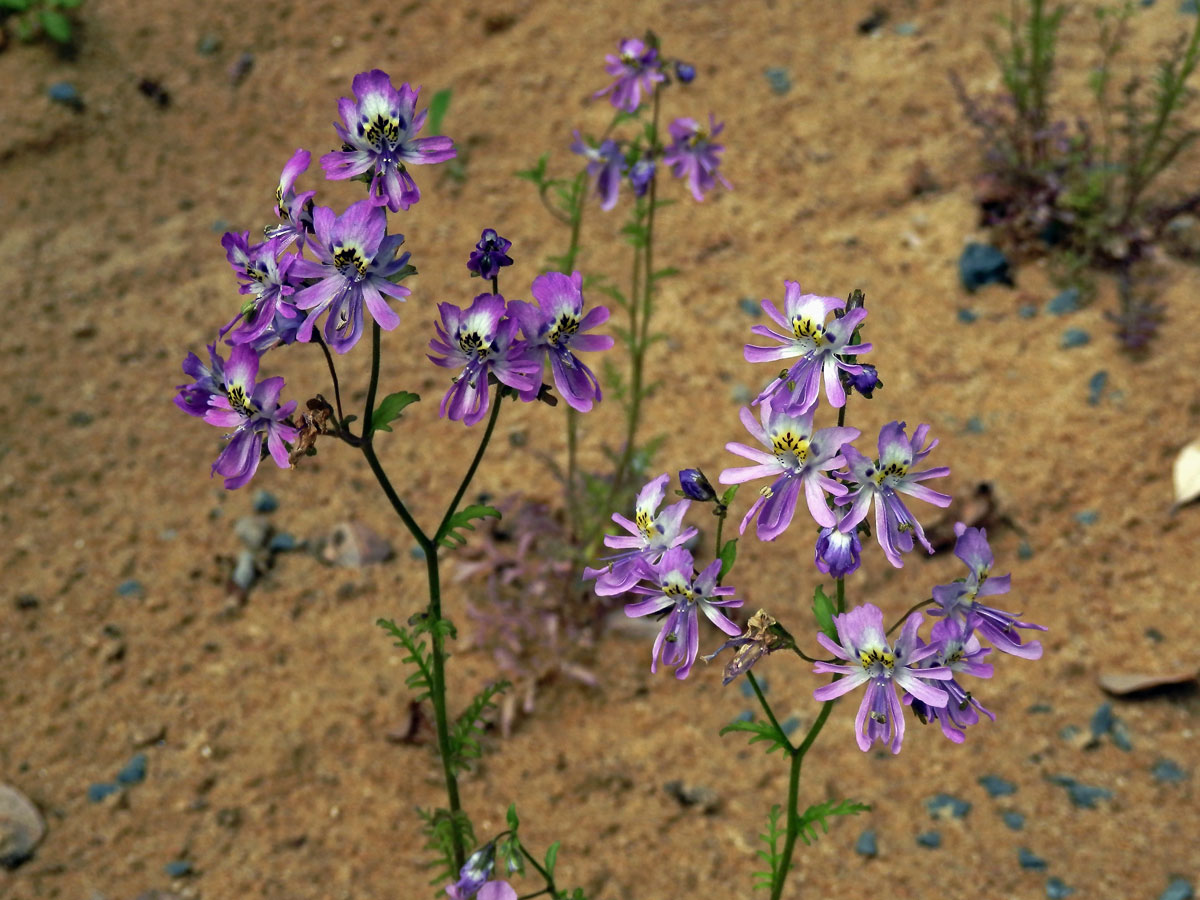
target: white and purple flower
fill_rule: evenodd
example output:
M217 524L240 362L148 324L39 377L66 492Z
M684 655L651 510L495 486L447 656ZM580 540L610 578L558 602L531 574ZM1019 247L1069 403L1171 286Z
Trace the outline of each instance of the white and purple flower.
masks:
M301 148L296 150L283 169L275 195L276 203L275 212L281 223L264 229L267 239L280 239L280 253L297 240L297 252L302 255L307 235L312 230L312 200L316 191L295 192L294 185L300 174L307 170L311 156L307 150Z
M922 449L930 425L919 425L910 441L906 436L904 422L892 422L882 427L878 440L879 458L872 461L850 446L843 450L855 487L838 503L851 506L839 523L839 530L848 534L866 517L873 501L875 505L875 535L889 562L896 567L903 567L902 554L912 551L914 534L929 553L934 552L920 524L905 507L900 495L905 494L940 507L947 507L953 498L922 485L921 481L949 475L949 467L939 467L912 473L912 468L926 457L939 442L935 439Z
M782 314L769 299L762 300L763 311L784 330L780 333L766 325L754 325L751 332L780 342L777 347L744 346L744 357L749 362L764 362L800 357L786 372L770 382L754 402L759 403L771 397L786 396L788 405L802 412L817 406L822 379L829 403L836 408L844 407L846 398L839 374L861 375L863 366L845 362L842 357L864 353L873 349L870 343L849 345L855 330L867 316L867 309L859 307L826 324L829 315L847 306L844 300L812 294L802 294L799 283L785 280L784 310Z
M587 161L586 169L588 176L594 179L596 193L601 199L601 208L605 211L611 210L618 202L621 180L627 169L624 153L616 141L611 139L606 139L597 147L590 146L576 129L575 139L570 148L574 153L584 156Z
M674 176L687 179L693 197L698 201L703 201L704 193L714 188L718 181L728 190L732 190L732 186L718 170L724 148L722 144L713 143L712 139L723 130L723 123L717 124L711 113L707 129L689 117L675 119L667 128L674 142L664 152L663 163L670 167Z
M284 238L278 237L253 245L248 244L249 233L226 232L221 242L227 253L227 258L241 284L240 293L253 296L243 309L241 316L246 321L230 335L230 343L237 344L255 342L271 327L277 315L290 319L296 318L298 314L290 299L296 290L289 277L289 271L298 258L295 254L284 253Z
M399 323L399 316L388 304L383 295L401 299L411 294L408 289L389 280L404 269L411 254L394 255L404 240L403 234L386 235L387 217L383 209L367 199L352 204L339 218L329 207L317 207L313 214L314 234L309 241L319 261L296 259L290 272L295 279L315 278L319 281L293 294L294 306L309 313L298 330L298 340L310 342L316 318L328 311L323 333L328 344L340 354L352 348L362 336L364 323L363 304L382 329L391 330Z
M405 166L438 163L454 158L456 151L450 138L442 136L415 138L425 122L428 110L416 114L416 105L420 88L413 89L405 82L397 91L386 72L376 69L355 75L352 86L356 99L340 98L338 107L343 123L333 123L345 149L325 154L320 161L329 180L349 179L372 171L369 202L378 206L386 205L391 212L406 210L420 199L420 192Z
M537 390L535 380L541 369L541 364L528 358L522 345L513 341L518 325L516 320L505 316L507 305L502 295L480 294L466 310L448 303L439 304L442 322L434 324L438 336L430 341L430 349L444 356L427 355L435 364L446 368L463 367L441 402L440 415L470 426L482 420L489 408L489 374L495 375L498 381L518 391Z
M660 656L665 665L676 667L676 678L685 679L699 654L699 614L703 613L713 624L730 636L739 636L742 630L719 610L723 607L740 607L744 601L735 598L719 599L734 594L734 588L717 586L717 578L721 568L721 560L714 560L700 574L695 573L692 554L683 547L675 547L665 552L657 565L641 564L641 576L653 582L652 586L634 586L631 592L648 596L643 600L627 604L624 613L632 618L670 610L653 646L651 671L656 672Z
M823 527L833 527L838 522L825 497L826 492L837 498L847 493L844 486L824 473L845 465L846 459L842 455L843 446L861 435L859 429L842 426L813 430L813 411L799 414L776 408L770 401L761 406L761 426L749 408L742 407L740 418L749 433L765 447L765 451L734 442L726 444L726 450L756 462L754 466L725 469L718 478L721 484L736 484L764 477L773 477L772 484L763 488L741 523L740 532L744 533L750 521L758 515L756 533L760 540L773 540L785 531L793 518L800 490L804 489L808 508L815 521Z
M629 536L605 535L604 546L621 552L604 560L608 564L600 568L586 568L583 574L584 580L597 579L595 590L598 596L612 596L626 592L641 578L641 563L656 564L667 550L680 546L698 534L696 527L682 528L682 520L690 505L691 500L681 500L658 513L670 476L664 473L643 486L635 499L635 521L631 521L617 512L612 515L612 520L628 532Z
M643 94L652 95L656 84L667 80L662 71L657 49L636 38L629 38L620 40L617 55L606 54L606 72L616 79L611 84L595 93L594 99L611 93L610 101L613 106L628 113L636 112L641 103Z
M884 632L882 611L870 603L833 617L840 645L821 632L817 636L818 643L847 664L833 664L818 660L812 670L817 673L841 673L844 677L814 691L814 698L822 702L836 699L865 683L866 690L855 720L856 738L859 748L865 752L878 740L889 747L893 754L900 752L905 730L902 705L894 690L897 686L929 707L946 707L949 695L943 689L926 683L923 679L951 680L953 672L944 666L918 668L914 665L937 652L937 645L922 646L917 634L923 618L920 613L910 614L893 649Z
M979 661L991 652L991 648L983 648L969 626L951 619L945 619L934 624L931 633L932 644L938 648L936 654L926 660L932 666L943 666L956 675L967 675L980 678L990 678L993 674L993 665ZM950 698L944 707L930 706L910 694L904 699L923 722L938 721L945 736L956 744L965 741L964 728L978 723L980 712L994 721L996 716L980 704L954 677L941 684Z
M538 372L542 372L543 360L548 359L555 386L569 406L581 412L586 412L603 397L595 375L574 353L610 350L614 342L611 336L585 333L609 320L609 310L603 306L597 306L583 314L582 273L574 272L569 276L554 271L536 277L531 286L531 293L536 303L517 301L510 303L510 312L520 324L529 357L537 361ZM536 399L541 387L540 373L530 388L521 393L524 401Z

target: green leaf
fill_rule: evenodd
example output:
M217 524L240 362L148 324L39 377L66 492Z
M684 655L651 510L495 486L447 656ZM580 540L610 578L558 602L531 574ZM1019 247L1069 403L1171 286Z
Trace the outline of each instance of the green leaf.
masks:
M548 163L549 153L544 153L538 160L537 164L533 167L527 170L520 170L514 173L515 177L532 182L540 186L545 183L545 176Z
M49 9L41 9L37 15L42 28L49 37L60 44L69 44L72 39L72 28L70 20L62 13Z
M741 484L735 484L725 490L720 499L721 505L728 507L732 502Z
M394 621L380 618L376 624L397 639L396 645L404 648L408 653L402 661L413 665L417 670L406 678L406 685L416 693L415 700L419 702L429 697L432 692L433 677L431 653L427 649L425 641L417 639L415 635L409 633L403 626L397 625Z
M32 0L0 0L0 9L6 9L18 12L26 11L30 6Z
M819 630L831 639L836 642L838 638L833 619L836 609L830 599L825 593L822 586L818 585L814 592L813 611Z
M800 837L808 846L820 838L813 824L819 824L823 833L828 833L828 818L834 816L848 816L870 811L871 807L865 804L855 803L848 800L843 800L836 803L829 801L808 807L800 817L798 824Z
M652 281L656 281L662 279L671 277L679 274L680 269L676 267L668 267L656 271L650 276Z
M517 832L519 828L519 819L514 802L508 808L506 814L507 823L511 831Z
M780 839L786 836L785 829L779 828L779 820L782 814L782 807L776 803L769 811L766 831L759 836L762 841L767 844L768 849L756 851L757 855L763 859L769 867L768 871L755 872L755 889L771 890L774 886L778 867L781 861L778 845Z
M755 721L734 721L720 729L719 735L723 736L728 733L735 732L745 732L753 734L748 743L767 742L771 745L766 748L768 754L777 749L783 750L792 748L790 743L785 735L771 723Z
M388 280L393 283L398 283L410 276L418 274L417 268L410 263L406 263L399 270L388 277Z
M719 584L722 581L735 564L737 553L737 539L733 538L725 542L720 551L719 556L721 563L720 571L717 580Z
M499 511L492 507L484 505L471 505L457 512L452 516L439 536L438 541L442 546L453 548L465 545L467 541L466 536L458 533L459 529L475 531L475 526L471 524L472 520L481 519L487 517L499 519L502 515Z
M452 95L452 88L446 88L435 93L432 98L427 111L427 116L424 132L429 135L438 135L444 118L449 108Z
M494 684L486 686L471 702L456 720L451 730L451 751L449 759L450 765L455 771L469 770L470 760L482 758L482 751L477 738L484 732L479 723L483 714L487 709L496 707L493 698L512 685L508 681L500 680Z
M419 401L419 395L405 391L400 391L389 395L382 400L373 412L371 430L392 431L390 424L400 417L402 410L412 403Z
M553 877L557 858L561 842L555 841L548 849L545 856L545 867L550 876Z
M49 6L62 9L72 9L77 8L82 4L82 0L50 0L47 4Z

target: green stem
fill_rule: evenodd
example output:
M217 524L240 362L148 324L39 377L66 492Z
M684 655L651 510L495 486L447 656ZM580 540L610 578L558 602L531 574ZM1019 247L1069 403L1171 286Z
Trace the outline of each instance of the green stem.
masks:
M784 741L788 754L793 753L795 749L791 744L773 712L757 680L752 671L747 670L746 675L769 721Z
M435 548L446 534L450 520L457 511L458 506L476 472L491 439L501 406L501 385L497 384L490 416L482 438L471 463L453 499L447 509L431 541Z
M339 430L343 430L342 421L344 418L340 394L339 380L336 371L333 359L327 345L318 333L315 330L313 334L314 341L321 347L329 369L334 390L338 421Z
M537 896L543 893L548 893L553 897L558 897L558 892L553 877L526 848L522 843L521 851L546 882L546 888L542 891L524 896L531 897Z
M372 422L379 377L380 357L381 329L378 323L373 321L372 326L372 354L371 371L362 426L362 440L369 442L374 431Z
M567 463L566 482L566 505L571 539L576 539L579 535L579 516L577 486L577 455L579 420L577 411L568 406L566 417ZM572 208L570 244L564 258L566 268L572 271L579 247L584 206L583 199L586 182L586 169L577 176L572 189Z

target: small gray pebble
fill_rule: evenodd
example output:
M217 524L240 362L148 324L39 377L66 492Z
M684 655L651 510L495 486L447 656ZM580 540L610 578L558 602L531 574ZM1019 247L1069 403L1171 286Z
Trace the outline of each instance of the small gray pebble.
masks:
M771 91L777 95L783 95L789 92L792 86L790 74L786 68L778 67L770 67L764 70L764 74L768 82Z
M970 294L985 284L998 283L1014 286L1009 262L1001 250L991 246L977 243L969 243L964 249L959 260L959 276L964 287Z
M232 582L244 591L248 591L257 579L257 567L254 553L246 548L239 552L231 577Z
M1169 884L1166 890L1160 895L1159 900L1193 900L1194 896L1194 889L1191 883L1183 878L1174 878Z
M1093 525L1099 520L1100 516L1099 512L1095 510L1084 510L1075 514L1074 519L1082 525Z
M1015 811L1009 810L1002 813L1002 818L1005 824L1010 830L1019 831L1023 829L1025 819L1024 815Z
M256 513L269 513L275 511L279 506L279 501L273 494L261 488L254 496L253 501L253 508Z
M1101 370L1092 375L1088 383L1088 401L1089 405L1095 406L1099 405L1102 399L1104 390L1107 384L1108 374L1105 370Z
M918 27L915 23L909 22L903 22L895 25L894 30L897 35L904 36L915 36L918 32Z
M117 592L120 596L131 597L141 596L144 592L142 584L137 579L130 579L120 583L117 587Z
M756 395L752 392L750 388L743 384L736 384L731 390L731 397L734 403L741 405L747 405L753 400Z
M1187 779L1187 773L1177 764L1171 760L1163 758L1157 761L1153 766L1151 770L1152 776L1158 781L1164 783L1180 783Z
M978 318L978 314L971 309L961 308L957 312L957 318L960 323L965 324L970 324L975 322Z
M47 94L52 101L68 107L76 111L82 111L84 107L83 101L77 89L72 83L65 81L52 83L47 89Z
M290 552L295 550L299 547L299 542L292 534L285 532L282 532L272 535L268 543L268 549L272 552Z
M1090 729L1092 736L1098 738L1108 734L1111 730L1115 722L1112 705L1109 701L1100 705L1092 716L1090 723Z
M44 820L36 807L23 793L7 785L0 785L0 867L13 869L30 859L45 834L46 828Z
M1077 311L1080 307L1080 293L1078 289L1071 287L1062 292L1046 303L1046 311L1053 315L1060 316Z
M991 797L1007 796L1015 794L1017 789L1015 784L997 775L988 774L981 777L978 780Z
M926 800L926 807L932 817L936 819L943 819L948 817L963 819L970 811L971 807L970 803L948 794L942 793Z
M130 760L116 775L116 783L127 786L141 783L146 777L148 759L146 753L137 753Z
M760 303L752 298L747 297L739 299L738 304L741 311L751 317L759 317L761 310Z
M937 831L930 831L917 834L916 841L918 845L931 849L935 849L941 846L941 834Z
M211 56L220 50L222 45L221 37L210 33L202 36L198 41L196 47L196 52L201 55L206 56Z
M1075 892L1074 888L1067 885L1056 877L1050 877L1046 883L1046 894L1049 900L1063 900Z
M182 878L192 874L194 870L191 863L187 860L177 859L169 862L164 866L164 870L167 875L172 878Z
M1025 319L1031 319L1037 316L1037 309L1036 305L1030 304L1025 304L1020 307L1018 311L1019 317Z
M1090 341L1090 335L1085 331L1081 329L1068 329L1063 334L1060 341L1060 349L1070 349L1087 345Z
M1038 856L1029 849L1021 846L1018 850L1018 860L1021 867L1025 869L1041 871L1047 869L1047 864L1046 860Z
M234 534L243 544L247 548L251 550L258 550L265 546L271 531L270 523L264 516L258 515L239 517L234 526Z
M87 799L92 803L100 803L109 796L120 792L120 787L114 783L92 783L87 790Z
M855 852L870 859L876 857L878 853L877 836L874 829L865 829L859 836L855 844Z

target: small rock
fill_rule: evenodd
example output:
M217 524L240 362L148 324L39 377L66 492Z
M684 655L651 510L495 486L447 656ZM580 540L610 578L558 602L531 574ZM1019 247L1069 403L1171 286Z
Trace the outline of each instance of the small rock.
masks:
M1073 887L1068 886L1057 877L1050 877L1046 883L1046 896L1051 900L1064 900L1076 891Z
M768 67L763 71L772 92L777 95L783 95L789 92L792 85L790 75L786 68L776 67Z
M77 89L72 83L65 81L52 83L47 89L47 95L52 101L68 107L77 112L83 111L84 103Z
M742 312L751 317L759 317L761 310L761 306L759 302L749 297L739 299L738 304Z
M218 52L222 46L221 38L217 35L210 33L202 36L198 41L196 47L196 52L203 56L211 56Z
M330 533L321 552L321 558L330 564L355 568L391 559L394 554L392 547L374 531L360 521L339 523Z
M169 862L164 866L164 870L167 875L172 878L182 878L193 874L194 870L192 865L189 861L181 859L177 859Z
M279 508L279 500L271 493L265 489L261 489L254 494L253 503L253 508L255 513L268 513L273 512Z
M865 829L859 836L855 844L855 851L861 855L868 858L873 858L877 856L878 850L876 833L874 829Z
M1005 824L1010 830L1019 831L1023 829L1025 818L1023 814L1010 810L1002 812L1002 818Z
M268 543L268 550L274 553L287 552L291 552L295 550L299 547L299 542L292 534L285 532L280 532L272 536Z
M1060 342L1060 349L1070 349L1087 345L1090 341L1090 335L1085 331L1081 329L1068 329L1062 335Z
M919 30L915 22L903 22L895 25L894 30L897 35L904 36L913 36L917 34Z
M92 803L101 803L108 797L121 791L120 787L114 783L92 783L87 790L87 799Z
M1097 680L1100 687L1110 694L1118 696L1128 696L1153 691L1158 689L1194 685L1197 680L1197 672L1192 670L1163 673L1138 673L1134 674L1116 673L1102 673Z
M1092 716L1089 726L1092 736L1097 739L1109 734L1116 720L1111 703L1107 702L1100 705Z
M1193 900L1194 896L1194 889L1191 883L1183 878L1174 878L1169 884L1166 890L1160 895L1159 900Z
M1028 541L1022 540L1018 546L1018 557L1023 561L1027 561L1033 558L1034 553L1032 547Z
M239 517L234 526L234 534L243 544L247 548L252 551L260 549L266 545L272 530L269 522L264 516L258 515Z
M1080 309L1081 294L1077 288L1071 287L1064 290L1046 303L1046 312L1056 316L1062 316Z
M941 835L937 830L924 832L917 835L916 840L918 845L931 849L935 849L941 846Z
M1096 406L1100 405L1104 390L1107 384L1108 374L1105 370L1100 370L1092 375L1088 383L1088 401L1089 405Z
M254 66L255 60L254 54L246 50L237 58L230 68L229 73L230 82L232 86L237 87L247 78Z
M991 246L972 242L966 246L959 260L959 269L960 279L965 289L972 293L982 286L992 283L1001 283L1010 287L1014 285L1009 262L1001 250Z
M730 393L731 398L734 403L740 405L748 405L756 396L749 387L743 384L737 384L732 387Z
M1042 871L1047 868L1047 862L1043 858L1039 857L1026 847L1020 847L1018 850L1018 860L1020 865L1023 869Z
M1097 510L1082 510L1074 515L1075 521L1082 525L1088 526L1093 525L1099 521L1100 515Z
M747 679L743 679L740 685L740 689L743 696L748 698L756 696L753 685ZM758 681L760 689L765 696L769 691L769 681L765 678L759 678Z
M90 413L84 410L78 410L70 414L67 421L69 425L73 427L86 427L90 425L94 422L94 416Z
M1009 781L996 775L989 774L981 777L978 780L988 793L992 797L1006 796L1015 794L1017 790L1016 785Z
M144 593L144 589L142 583L135 579L130 579L120 583L117 587L117 591L118 595L126 597L141 597Z
M986 429L985 425L981 419L977 416L973 416L969 418L965 424L966 433L979 434L983 433Z
M783 731L785 735L789 736L800 726L800 719L794 716L791 716L784 720L780 725L781 730Z
M38 809L23 793L7 785L0 785L0 867L14 869L31 858L37 846L45 835L46 825Z
M1112 799L1114 795L1111 790L1101 787L1084 785L1069 776L1061 775L1046 776L1050 782L1066 788L1072 803L1077 807L1081 808L1096 809L1099 800Z
M1161 783L1180 783L1187 779L1187 774L1178 764L1166 758L1156 761L1151 770L1152 776Z
M739 722L750 722L754 720L754 714L752 710L744 710L732 721Z
M1036 305L1030 304L1024 304L1018 310L1018 317L1025 319L1031 319L1036 317L1038 311Z
M1200 14L1200 2L1197 0L1183 0L1180 4L1179 11L1182 14L1195 15Z
M249 591L257 578L258 573L255 555L251 550L243 549L238 554L230 579L235 585L243 591Z
M40 604L39 598L35 595L27 593L19 594L15 599L14 604L17 610L24 611L29 611L37 609Z
M957 312L957 318L960 323L965 324L971 324L978 320L978 314L971 309L961 308Z
M702 786L685 787L682 781L675 780L665 783L663 789L685 807L698 806L704 814L709 815L716 813L721 808L721 801L716 792L709 788Z
M137 753L130 760L116 775L116 782L121 785L129 786L138 784L145 780L147 769L148 759L146 753Z
M933 819L945 819L949 817L963 819L969 812L972 806L969 802L962 800L951 795L942 793L931 798L926 801L926 807Z

